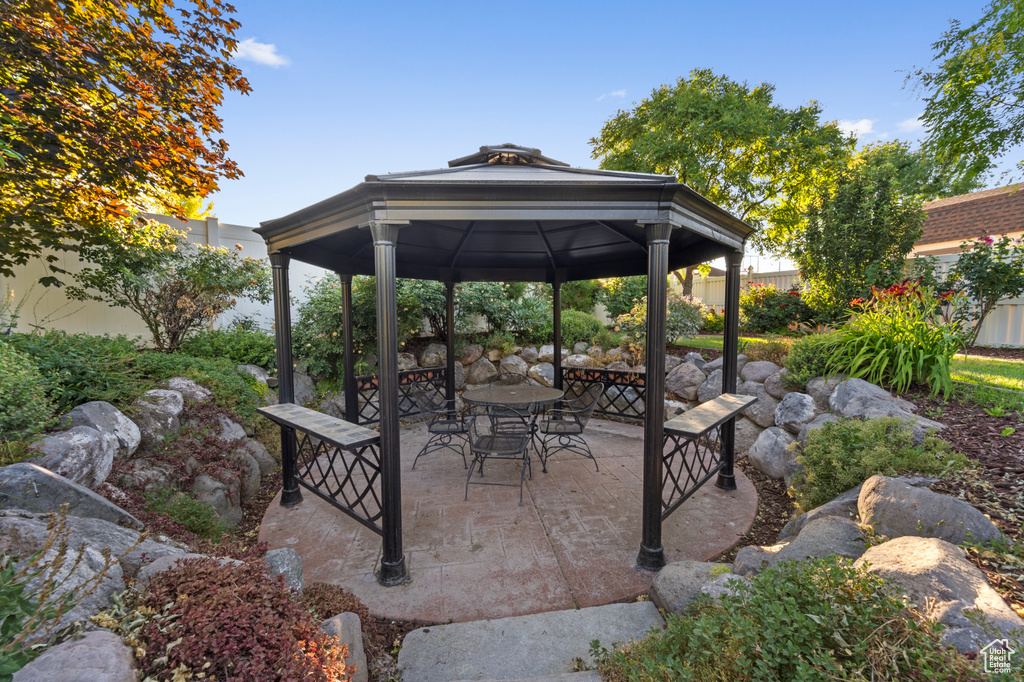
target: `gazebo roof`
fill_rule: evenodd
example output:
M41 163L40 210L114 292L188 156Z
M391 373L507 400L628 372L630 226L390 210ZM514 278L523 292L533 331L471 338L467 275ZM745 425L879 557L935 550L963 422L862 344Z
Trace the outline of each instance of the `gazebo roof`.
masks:
M396 257L397 276L448 281L564 281L647 273L647 252L643 224L667 222L680 228L671 232L669 270L686 267L741 249L752 228L669 176L626 172L578 169L542 155L539 150L509 145L481 147L479 152L449 162L449 168L366 176L365 181L342 193L278 219L263 222L256 232L267 240L268 250L345 274L374 274L373 249L369 226L372 221L409 225L399 233Z

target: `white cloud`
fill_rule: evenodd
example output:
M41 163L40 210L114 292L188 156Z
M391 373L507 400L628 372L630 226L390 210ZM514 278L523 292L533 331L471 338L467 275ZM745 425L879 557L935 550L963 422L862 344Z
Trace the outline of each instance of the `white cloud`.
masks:
M618 90L603 94L598 97L596 101L601 101L610 98L624 98L627 90L623 89Z
M873 134L873 128L874 120L865 118L857 121L843 120L837 121L837 125L842 132L846 134L851 134L857 137Z
M239 59L252 61L261 64L274 67L283 66L289 64L289 60L282 55L278 54L276 45L269 43L261 43L256 41L255 38L248 38L239 42L235 51L235 57Z
M923 122L919 115L918 117L904 120L897 125L899 129L904 132L915 132L923 128Z

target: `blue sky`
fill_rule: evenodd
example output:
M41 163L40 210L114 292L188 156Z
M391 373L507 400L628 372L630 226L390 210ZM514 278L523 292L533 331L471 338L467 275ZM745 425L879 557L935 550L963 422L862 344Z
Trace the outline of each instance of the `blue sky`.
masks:
M442 167L485 144L515 143L539 148L547 155L575 166L596 167L588 142L611 116L646 97L653 89L703 66L740 81L775 83L777 103L792 107L814 99L823 106L825 120L839 120L858 130L861 141L897 138L915 140L921 135L913 122L923 109L919 94L903 84L908 71L931 61L931 45L956 17L967 23L980 16L986 3L976 0L909 2L602 2L282 2L239 0L236 4L243 46L237 60L254 90L248 97L230 93L221 112L231 156L246 174L240 181L222 181L214 211L223 222L254 226L350 188L369 174Z

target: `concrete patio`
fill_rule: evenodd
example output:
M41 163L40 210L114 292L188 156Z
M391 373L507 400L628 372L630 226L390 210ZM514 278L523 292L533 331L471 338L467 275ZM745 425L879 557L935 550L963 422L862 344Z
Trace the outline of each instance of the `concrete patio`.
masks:
M458 452L446 451L421 458L415 471L410 471L412 460L428 437L424 423L403 426L401 433L404 552L412 581L399 586L383 587L373 577L381 556L381 537L306 491L302 504L290 509L271 503L258 535L273 548L292 547L302 556L305 581L339 584L362 600L375 616L428 623L461 622L601 605L633 598L648 589L655 573L634 568L641 535L643 428L596 419L587 427L587 438L600 466L599 474L591 461L567 452L553 456L544 475L535 456L532 481L527 480L523 506L518 505L519 489L471 485L468 502L463 500L466 472ZM749 529L756 515L757 497L752 483L737 469L735 491L723 492L710 481L664 522L663 541L667 560L708 560L731 548ZM513 462L488 462L487 480L519 482L518 465Z

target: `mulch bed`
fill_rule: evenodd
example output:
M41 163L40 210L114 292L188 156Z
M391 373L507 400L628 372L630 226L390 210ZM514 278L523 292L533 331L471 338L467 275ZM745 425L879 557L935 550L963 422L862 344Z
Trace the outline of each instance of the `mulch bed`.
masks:
M1024 348L993 348L970 346L967 350L968 357L984 357L1001 359L1020 360L1024 360Z

